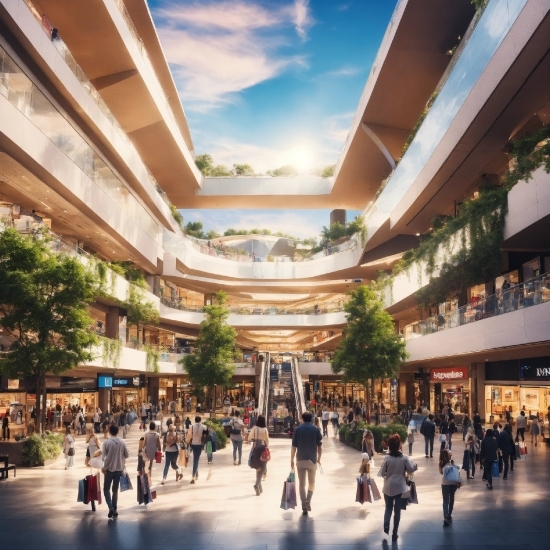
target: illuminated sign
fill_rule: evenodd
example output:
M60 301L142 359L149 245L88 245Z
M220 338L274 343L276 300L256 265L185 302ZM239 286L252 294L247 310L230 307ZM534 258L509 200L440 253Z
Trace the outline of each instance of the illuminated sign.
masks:
M468 367L449 367L447 368L442 368L432 369L430 372L430 379L433 381L443 382L447 381L464 380L468 379Z

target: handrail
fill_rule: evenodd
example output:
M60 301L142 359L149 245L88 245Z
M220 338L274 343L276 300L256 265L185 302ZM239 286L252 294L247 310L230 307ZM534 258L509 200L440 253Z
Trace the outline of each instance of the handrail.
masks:
M294 388L294 392L297 412L298 419L302 417L302 415L306 410L305 399L303 391L303 384L300 372L299 373L298 357L293 357L291 362L292 376Z
M476 300L462 307L439 313L428 318L410 324L404 327L405 340L408 340L482 320L491 317L501 315L550 301L550 271L539 276L488 296L482 300Z
M258 414L263 414L267 420L268 403L269 387L269 368L270 364L269 357L269 353L265 353L265 360L262 364L260 378L260 384L258 402Z

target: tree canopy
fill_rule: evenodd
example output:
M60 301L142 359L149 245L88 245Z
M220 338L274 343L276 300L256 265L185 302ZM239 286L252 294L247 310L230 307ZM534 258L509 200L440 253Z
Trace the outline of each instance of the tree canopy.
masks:
M140 326L148 324L157 324L159 320L159 313L154 303L146 299L144 291L140 288L130 285L129 295L123 306L127 311L127 322L129 326L136 326L139 339L139 330Z
M214 295L213 304L204 307L205 319L201 322L199 335L195 343L195 353L184 357L180 362L185 367L190 382L197 388L207 387L210 391L215 385L226 386L230 384L234 371L233 361L237 334L234 328L227 324L227 319L230 313L225 292L221 291Z
M297 169L291 165L288 164L272 170L267 170L267 175L274 177L287 177L299 175Z
M332 177L334 174L335 165L328 165L330 166L326 166L320 173L321 177L325 178Z
M391 315L385 311L382 304L373 290L366 286L362 285L348 293L350 297L345 306L347 324L345 328L344 335L335 353L332 363L332 369L335 374L342 374L344 381L365 384L370 380L395 377L399 372L399 368L408 356L405 349L405 343L395 331Z
M14 340L10 350L0 356L0 371L9 378L22 379L35 378L36 385L37 401L37 431L44 427L45 398L46 388L45 381L46 373L59 374L70 370L82 363L94 359L90 347L98 341L91 330L92 322L88 312L88 303L93 300L98 288L96 276L76 258L62 255L51 251L45 234L26 239L14 230L6 229L0 235L0 310L2 327Z

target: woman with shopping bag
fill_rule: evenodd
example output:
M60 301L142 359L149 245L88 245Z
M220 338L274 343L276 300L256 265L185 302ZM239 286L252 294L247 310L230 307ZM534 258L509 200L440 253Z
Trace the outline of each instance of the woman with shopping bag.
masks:
M497 451L498 445L495 438L493 436L493 429L487 429L485 436L481 443L480 460L483 464L484 470L484 477L487 482L487 489L491 490L493 489L492 482L493 480L492 465L494 461L498 461Z
M266 426L265 416L259 415L257 419L256 424L251 430L249 435L249 439L253 444L250 454L249 463L250 467L256 470L256 484L253 486L257 497L263 492L262 483L262 478L266 475L267 469L267 460L265 460L269 451L268 447L269 443L269 435Z
M454 463L451 458L451 454L449 450L445 449L440 451L439 468L439 473L442 474L442 479L441 483L442 487L443 504L444 522L444 526L448 526L452 520L452 514L454 506L454 499L456 491L461 485L460 474L460 470Z
M385 503L384 526L384 533L389 534L390 522L393 510L394 520L392 537L392 541L397 541L402 503L402 493L408 494L409 488L406 482L405 473L412 473L417 470L417 465L401 452L401 442L399 434L394 434L388 440L388 446L389 452L384 459L379 475L384 478L384 485L383 490Z

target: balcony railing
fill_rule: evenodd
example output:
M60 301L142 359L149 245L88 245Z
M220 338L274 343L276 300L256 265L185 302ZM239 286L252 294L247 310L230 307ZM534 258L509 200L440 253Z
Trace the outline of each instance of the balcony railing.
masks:
M239 315L317 315L344 311L344 305L338 304L328 304L317 307L295 308L294 309L281 307L254 307L250 306L236 307L230 307L231 313ZM161 303L168 307L182 311L200 313L204 312L204 306L194 307L186 307L179 298L172 299L164 297L160 297Z
M0 47L0 93L17 109L61 151L131 219L146 233L158 243L162 237L160 226L96 151L88 143L79 132L28 77L5 50Z
M404 329L405 340L409 340L496 316L501 315L550 301L550 272L542 275L489 296L483 300L476 301L459 308L435 315L429 318L407 325Z
M114 128L117 133L131 150L137 158L142 160L134 145L113 114L99 93L92 84L73 56L61 37L57 36L52 43L69 68ZM41 16L31 0L24 0L32 14L48 37L52 39L52 31L53 27L45 15ZM159 185L156 179L147 167L143 164L151 183L166 204L170 206L171 203L166 194Z
M208 241L195 238L185 234L184 237L192 246L195 249L201 253L206 255L224 259L241 262L269 262L266 257L254 256L251 254L240 254L229 248L221 249L219 245L208 245ZM304 262L311 261L350 250L354 250L357 246L357 240L354 236L342 243L333 246L329 249L325 249L307 258L296 260L287 257L284 260L278 259L279 262L284 263L295 262L293 261Z

